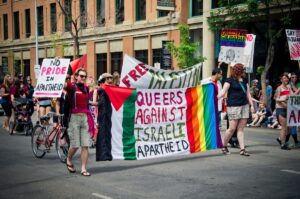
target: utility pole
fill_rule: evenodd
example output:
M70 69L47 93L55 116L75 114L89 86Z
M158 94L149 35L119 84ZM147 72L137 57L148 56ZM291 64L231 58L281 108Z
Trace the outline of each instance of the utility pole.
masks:
M38 26L37 11L37 0L35 0L35 40L36 56L36 62L34 68L35 77L37 80L40 71L39 58L38 40Z

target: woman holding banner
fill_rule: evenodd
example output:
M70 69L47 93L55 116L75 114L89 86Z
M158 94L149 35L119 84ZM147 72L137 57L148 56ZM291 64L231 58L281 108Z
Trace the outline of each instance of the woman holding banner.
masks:
M86 167L87 165L89 153L88 150L90 138L89 131L92 135L94 128L93 130L94 124L93 119L91 113L89 109L89 90L86 85L87 74L86 69L80 68L76 70L74 78L75 78L76 82L75 84L68 82L67 87L68 96L70 97L71 107L71 117L69 125L69 129L68 131L70 142L70 147L67 158L66 162L67 168L70 173L75 173L76 171L75 167L73 164L72 159L80 146L81 148L81 176L88 176L92 175L88 172Z
M247 82L243 80L244 66L241 64L235 64L231 69L230 77L226 80L222 90L217 97L219 98L223 97L227 92L227 113L229 121L229 127L225 133L224 142L224 146L221 151L226 155L230 153L227 147L229 141L231 137L237 128L237 137L239 142L240 150L240 155L247 156L251 155L245 150L244 139L244 127L246 126L247 120L249 117L249 103L251 108L251 112L254 112L254 109L252 100Z

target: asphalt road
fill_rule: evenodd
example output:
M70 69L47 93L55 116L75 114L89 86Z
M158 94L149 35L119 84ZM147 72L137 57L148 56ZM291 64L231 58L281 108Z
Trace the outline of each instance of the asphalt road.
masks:
M109 199L126 198L130 199L153 198L175 199L182 198L300 198L300 149L285 151L281 150L275 140L278 135L278 130L272 130L260 128L246 128L246 144L251 156L247 157L240 156L237 149L231 149L231 155L223 155L220 150L216 150L184 156L137 161L127 161L95 162L95 149L90 150L91 154L88 167L93 176L89 177L81 176L79 170L80 161L78 153L74 162L78 171L75 175L68 173L65 165L59 162L54 150L49 153L42 159L35 159L31 151L30 138L19 134L11 136L0 127L0 198L28 198L32 199L37 198L98 198Z

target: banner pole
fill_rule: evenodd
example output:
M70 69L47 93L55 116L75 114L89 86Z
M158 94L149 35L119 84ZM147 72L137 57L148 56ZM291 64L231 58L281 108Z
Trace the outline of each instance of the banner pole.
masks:
M227 67L227 78L231 77L230 76L230 64L228 64Z
M251 76L250 78L250 73L248 73L248 84L250 88L250 83L251 81L250 80Z

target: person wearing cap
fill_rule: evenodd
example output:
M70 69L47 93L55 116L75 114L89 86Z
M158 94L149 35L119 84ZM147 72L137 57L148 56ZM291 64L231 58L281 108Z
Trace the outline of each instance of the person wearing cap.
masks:
M112 84L112 80L113 76L111 74L107 73L103 73L103 74L99 76L98 83L99 84Z
M246 126L247 120L249 117L249 104L251 108L251 112L254 112L253 104L248 85L243 79L244 67L242 64L235 64L231 69L231 74L229 78L225 82L222 91L218 94L218 98L223 97L227 92L227 113L229 120L229 127L225 134L222 151L226 155L230 153L227 147L229 141L231 137L237 128L237 137L239 142L240 150L240 155L247 156L251 155L245 150L244 137L244 127Z
M93 101L93 105L97 105L98 107L98 114L97 118L98 128L98 132L96 140L96 161L105 160L112 160L111 154L107 151L104 150L108 147L102 147L108 145L105 138L112 136L108 134L109 130L111 127L111 121L107 119L111 112L112 111L110 106L106 106L108 105L109 98L105 91L102 87L104 85L112 85L112 75L108 73L104 73L99 77L98 82L98 88L96 92L94 92Z

